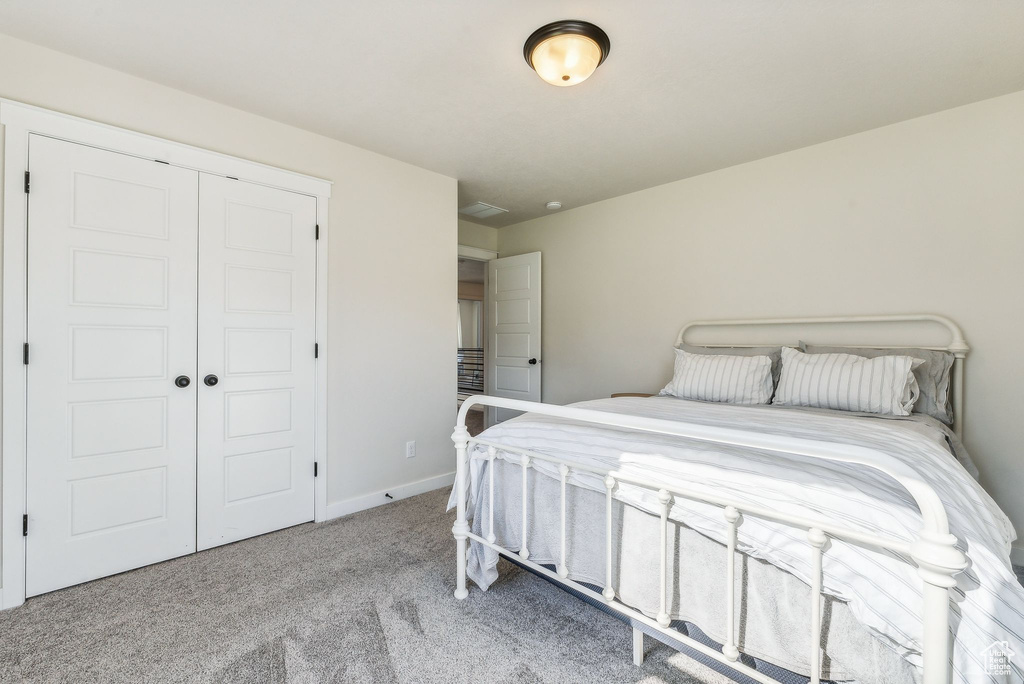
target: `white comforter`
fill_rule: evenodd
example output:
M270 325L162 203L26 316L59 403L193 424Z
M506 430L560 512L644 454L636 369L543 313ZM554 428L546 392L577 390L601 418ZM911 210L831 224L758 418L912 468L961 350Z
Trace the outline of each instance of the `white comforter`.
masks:
M958 577L952 628L956 636L953 652L954 682L1024 682L1024 589L1018 584L1009 561L1010 543L1017 537L1008 519L969 473L973 467L951 433L934 420L917 417L899 420L768 407L747 407L686 401L673 398L626 399L581 402L578 407L866 446L888 454L920 472L945 505L951 530L971 560L970 568ZM912 497L890 478L866 467L706 443L528 414L488 429L486 440L668 482L674 481L794 515L822 516L871 533L885 533L911 540L922 524ZM859 621L909 662L921 666L921 583L913 566L873 551L835 540L823 559L823 591L847 602ZM810 555L804 532L747 516L739 530L738 549L809 581ZM720 509L709 505L677 499L670 516L723 544L725 527ZM995 642L1005 642L1018 657L1009 676L987 673L984 650ZM619 500L652 513L661 511L654 493L624 485L614 494ZM601 478L577 473L570 478L572 484L604 492ZM471 461L471 489L476 492L482 470L478 458ZM538 472L558 478L556 467L535 461ZM950 454L949 442L955 444L961 463Z

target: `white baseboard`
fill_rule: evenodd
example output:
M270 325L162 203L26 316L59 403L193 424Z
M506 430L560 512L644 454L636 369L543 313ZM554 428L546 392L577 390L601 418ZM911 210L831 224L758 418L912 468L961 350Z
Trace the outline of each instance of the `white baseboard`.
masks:
M457 474L453 471L439 476L401 485L381 491L328 504L326 507L324 521L383 505L431 491L439 488L453 485ZM384 494L390 494L393 499L388 499Z
M1011 562L1015 565L1024 567L1024 544L1016 543L1011 546Z

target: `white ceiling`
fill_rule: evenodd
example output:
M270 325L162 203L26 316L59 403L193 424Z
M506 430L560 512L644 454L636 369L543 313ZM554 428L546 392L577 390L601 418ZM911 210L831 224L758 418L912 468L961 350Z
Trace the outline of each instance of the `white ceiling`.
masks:
M544 203L556 199L568 208L1024 88L1024 3L1019 0L577 0L573 1L389 0L173 0L0 0L0 31L136 75L317 132L460 179L460 206L480 200L512 211L478 223L502 226L545 214ZM603 27L612 39L610 57L591 79L576 87L558 89L541 81L523 61L522 43L537 26L562 18L586 19Z

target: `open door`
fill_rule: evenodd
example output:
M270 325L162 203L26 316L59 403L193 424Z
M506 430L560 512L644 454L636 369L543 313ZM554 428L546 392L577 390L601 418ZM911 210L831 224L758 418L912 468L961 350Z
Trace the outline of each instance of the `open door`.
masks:
M485 373L488 395L540 402L541 396L541 252L534 252L516 256L495 259L488 262L488 277L486 297L487 314L486 323L487 347ZM501 409L489 409L488 425L514 417L518 412Z

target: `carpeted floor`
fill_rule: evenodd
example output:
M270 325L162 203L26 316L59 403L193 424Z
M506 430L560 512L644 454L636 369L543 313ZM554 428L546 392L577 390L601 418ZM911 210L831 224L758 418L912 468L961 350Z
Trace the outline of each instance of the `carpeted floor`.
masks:
M465 602L454 600L454 546L450 533L453 515L443 513L448 491L440 490L324 524L308 524L31 599L22 607L0 613L0 681L321 682L669 682L722 684L726 679L649 638L647 660L642 668L632 666L630 628L529 574L506 564L500 581L485 594L474 587Z
M467 412L466 422L467 428L471 436L478 436L484 429L484 411L472 411Z

